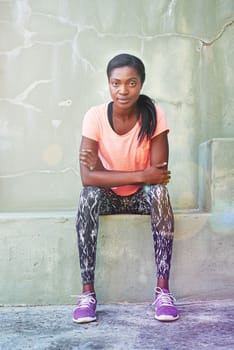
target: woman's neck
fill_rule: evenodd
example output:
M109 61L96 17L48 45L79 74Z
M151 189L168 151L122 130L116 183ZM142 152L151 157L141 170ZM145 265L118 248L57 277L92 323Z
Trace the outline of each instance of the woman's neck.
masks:
M135 105L132 107L125 109L121 109L115 106L115 104L113 104L113 113L112 118L114 119L129 120L133 118L136 118L138 113L137 112L137 106Z
M137 110L134 106L134 108L124 109L126 110L115 108L114 110L114 105L113 105L109 112L110 112L108 116L109 121L112 128L117 134L121 135L125 134L131 130L135 125L138 119Z

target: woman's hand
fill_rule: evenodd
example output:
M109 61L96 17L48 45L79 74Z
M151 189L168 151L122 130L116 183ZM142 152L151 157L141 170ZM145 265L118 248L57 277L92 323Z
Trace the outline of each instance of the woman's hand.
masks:
M80 163L87 167L90 171L93 171L96 167L98 162L98 158L95 152L91 149L81 149L80 152L79 157Z
M171 176L171 172L166 168L167 164L168 163L163 163L161 164L153 165L148 168L144 170L144 183L147 184L159 184L166 185L169 183Z

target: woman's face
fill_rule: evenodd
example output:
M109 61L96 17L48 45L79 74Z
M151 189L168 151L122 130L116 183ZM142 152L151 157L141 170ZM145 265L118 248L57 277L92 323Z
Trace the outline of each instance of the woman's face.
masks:
M116 107L123 109L127 109L133 107L136 103L138 99L142 86L141 80L139 75L133 67L129 66L124 66L122 67L116 68L112 70L109 79L109 88L111 97Z

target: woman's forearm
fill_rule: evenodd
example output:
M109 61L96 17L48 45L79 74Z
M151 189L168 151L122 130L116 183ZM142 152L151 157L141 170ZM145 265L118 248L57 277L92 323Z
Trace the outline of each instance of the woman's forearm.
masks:
M84 169L83 169L81 174L82 182L84 186L90 186L111 187L115 187L133 184L142 184L143 182L143 171L128 171L130 172L122 171L116 171L100 170L96 170L90 171L90 170L86 168Z
M88 167L81 166L81 174L82 182L84 186L114 187L136 184L142 185L147 184L162 184L166 185L170 182L171 175L170 171L165 168L165 163L161 164L157 164L149 167L143 170L135 171L117 171L99 170L95 170L91 171Z

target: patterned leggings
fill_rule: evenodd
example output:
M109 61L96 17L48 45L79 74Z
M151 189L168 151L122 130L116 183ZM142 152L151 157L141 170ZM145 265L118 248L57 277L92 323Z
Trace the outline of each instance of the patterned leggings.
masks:
M118 196L111 190L107 188L102 188L91 186L84 187L81 192L76 227L77 233L81 275L83 284L93 284L95 275L96 251L98 229L99 215L120 214L150 214L153 240L154 244L155 260L158 278L169 279L170 265L172 252L174 225L174 221L172 209L170 203L169 196L166 187L162 185L151 185L144 187L137 192L129 196Z

